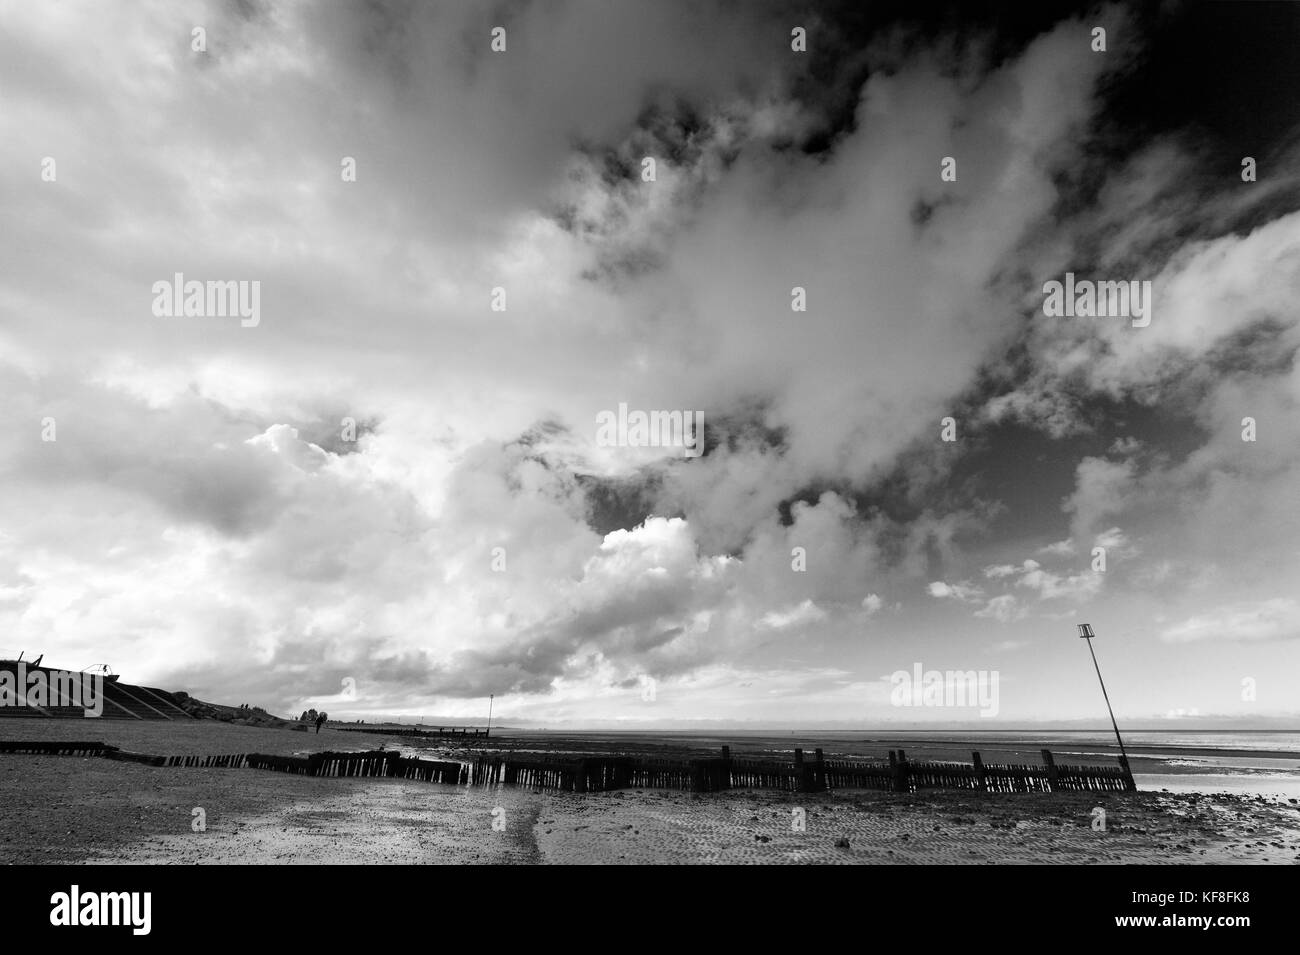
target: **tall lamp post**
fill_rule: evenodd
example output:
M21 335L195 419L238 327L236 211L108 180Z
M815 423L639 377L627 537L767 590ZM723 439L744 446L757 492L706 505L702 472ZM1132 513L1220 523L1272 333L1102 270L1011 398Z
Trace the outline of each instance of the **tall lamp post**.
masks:
M1122 739L1109 699L1091 641L1095 634L1090 624L1078 624L1079 637L1087 641L1090 652L1112 723L1121 754L1120 759L1124 769L1128 775L1130 784L1132 784L1132 775Z
M492 711L492 706L494 698L494 694L490 694L489 711L486 731L484 736L490 736L491 719Z

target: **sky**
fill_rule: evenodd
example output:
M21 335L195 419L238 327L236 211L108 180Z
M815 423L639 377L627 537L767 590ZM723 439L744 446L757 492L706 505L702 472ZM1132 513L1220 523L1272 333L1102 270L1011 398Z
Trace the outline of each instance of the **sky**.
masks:
M1016 725L1106 718L1079 624L1088 622L1117 717L1150 725L1295 726L1300 717L1300 316L1299 7L1283 4L873 6L788 3L64 3L37 7L3 0L0 28L0 646L73 669L106 661L127 680L292 715L311 705L339 718L484 717L525 725ZM1150 321L1046 314L1044 283L1077 279L1150 282ZM596 422L621 407L701 414L704 454L602 441ZM155 284L183 280L259 283L258 316L159 314ZM917 670L996 676L997 707L899 706L897 673Z

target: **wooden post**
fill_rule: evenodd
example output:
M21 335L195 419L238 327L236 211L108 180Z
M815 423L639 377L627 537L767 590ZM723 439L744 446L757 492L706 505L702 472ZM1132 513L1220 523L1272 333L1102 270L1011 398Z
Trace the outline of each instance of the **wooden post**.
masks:
M1054 792L1059 791L1059 777L1058 770L1055 764L1053 755L1049 749L1043 748L1041 753L1047 772L1049 786L1049 790Z
M816 791L820 792L826 790L826 777L825 762L822 748L815 748L814 778L813 783Z
M1119 758L1119 763L1124 775L1124 787L1126 791L1136 791L1136 784L1126 754L1122 754Z
M972 752L976 780L979 790L987 793L987 780L985 774L984 767L979 751Z
M894 791L906 793L910 791L908 779L908 768L904 750L899 749L897 753L897 758L891 750L891 763L894 773Z

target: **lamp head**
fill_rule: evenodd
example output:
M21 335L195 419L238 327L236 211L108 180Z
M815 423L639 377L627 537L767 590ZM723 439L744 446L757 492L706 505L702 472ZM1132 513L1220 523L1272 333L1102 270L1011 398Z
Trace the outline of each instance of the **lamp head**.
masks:
M1079 637L1085 639L1089 639L1095 636L1092 626L1089 624L1078 624Z

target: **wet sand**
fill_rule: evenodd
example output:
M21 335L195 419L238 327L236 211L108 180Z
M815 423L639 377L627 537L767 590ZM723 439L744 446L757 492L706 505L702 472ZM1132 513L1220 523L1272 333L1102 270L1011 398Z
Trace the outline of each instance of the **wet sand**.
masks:
M0 759L0 862L112 862L259 864L326 863L911 863L1075 863L1300 862L1300 806L1274 800L1190 794L983 794L944 792L907 795L844 791L817 795L740 791L706 795L658 791L567 794L515 788L477 789L385 779L321 779L245 770L167 769L94 759L16 756ZM192 831L193 809L205 810L206 832ZM1106 831L1091 828L1097 806L1106 811ZM805 831L796 831L794 810L802 810Z

